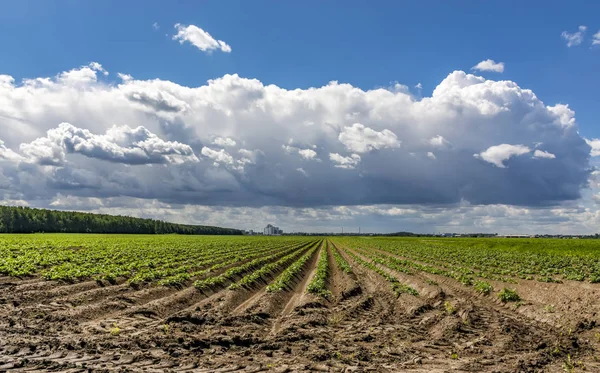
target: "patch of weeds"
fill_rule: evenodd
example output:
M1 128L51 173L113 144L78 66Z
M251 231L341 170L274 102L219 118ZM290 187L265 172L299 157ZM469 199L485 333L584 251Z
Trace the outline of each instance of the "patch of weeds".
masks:
M512 309L515 310L516 310L521 307L524 303L522 301L518 301L516 302L512 305Z
M517 302L521 299L515 289L504 288L498 293L498 297L503 303L510 302Z
M455 353L452 353L450 357L452 358L450 359L457 360L459 358L458 353L454 352Z
M444 304L444 308L447 314L451 315L455 313L456 313L456 309L450 302L446 301Z
M478 292L484 295L488 295L493 291L493 287L488 282L484 281L477 281L474 286L474 289Z
M563 370L566 372L573 372L575 368L575 366L571 358L570 354L566 356L568 357L567 358L563 364Z
M426 282L427 284L435 286L439 285L438 282L435 281L430 279L427 279Z
M113 336L117 336L121 333L121 329L118 327L116 323L114 323L113 326L114 327L110 329L110 335Z
M341 322L343 319L343 315L340 313L333 313L328 319L328 324L334 326L338 326Z

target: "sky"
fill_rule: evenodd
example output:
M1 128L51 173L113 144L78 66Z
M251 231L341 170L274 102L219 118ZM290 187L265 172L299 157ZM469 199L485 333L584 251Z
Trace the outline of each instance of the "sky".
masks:
M341 231L396 232L597 233L600 221L600 107L598 100L600 49L600 3L584 1L477 2L473 1L345 2L212 1L196 2L133 1L124 2L30 1L0 1L0 204L132 215L184 223L216 225L259 230L270 222L288 231L337 232Z

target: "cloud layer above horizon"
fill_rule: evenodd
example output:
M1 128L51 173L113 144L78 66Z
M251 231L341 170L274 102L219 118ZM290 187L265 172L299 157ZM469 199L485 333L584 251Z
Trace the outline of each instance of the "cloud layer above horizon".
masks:
M220 208L322 208L336 206L410 205L425 206L488 205L553 206L580 198L591 177L590 156L598 154L594 141L580 137L574 112L566 105L545 105L533 92L510 81L494 81L460 71L450 72L434 90L430 98L412 94L407 86L398 85L366 91L348 84L331 82L321 87L291 90L234 75L225 75L198 87L186 87L164 79L138 80L124 73L110 74L97 62L48 77L38 77L16 82L10 75L0 75L0 196L0 201L26 201L42 207L63 207L55 201L133 198L163 204L205 205Z
M10 180L2 189L5 195L17 195L19 199L52 199L59 193L81 196L101 195L107 197L126 196L172 202L236 206L307 206L385 204L450 204L466 201L472 204L548 205L579 198L591 172L589 161L591 146L579 135L573 112L565 105L547 106L530 91L510 81L494 81L460 71L451 72L435 89L431 97L417 98L405 87L364 91L349 84L332 83L316 88L291 90L228 74L199 87L187 87L165 80L137 80L123 73L111 83L101 65L96 63L53 76L27 79L17 84L9 75L0 75L0 142L1 180ZM32 177L37 180L36 186L28 184Z

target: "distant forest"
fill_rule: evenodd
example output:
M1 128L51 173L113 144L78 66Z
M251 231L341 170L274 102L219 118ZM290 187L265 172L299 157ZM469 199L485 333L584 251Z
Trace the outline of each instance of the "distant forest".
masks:
M175 224L157 220L99 214L60 211L22 207L14 207L0 206L0 233L35 233L42 232L53 233L57 232L66 233L108 233L131 234L160 234L213 235L241 235L242 231L234 229L206 226Z

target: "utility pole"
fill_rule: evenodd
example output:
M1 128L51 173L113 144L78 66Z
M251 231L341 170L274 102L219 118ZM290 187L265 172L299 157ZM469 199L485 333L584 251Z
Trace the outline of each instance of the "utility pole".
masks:
M343 226L342 229L342 236L344 234L343 230Z
M359 236L361 233L361 229L359 225Z

